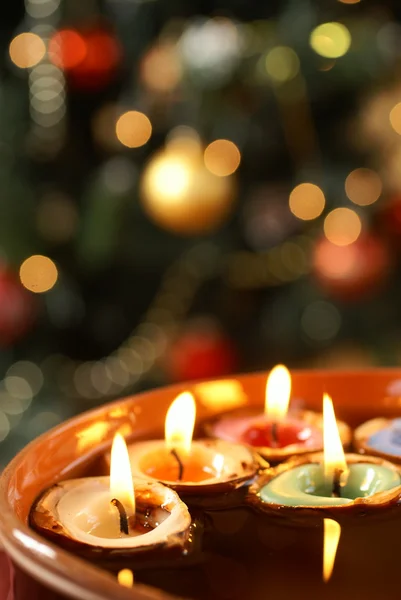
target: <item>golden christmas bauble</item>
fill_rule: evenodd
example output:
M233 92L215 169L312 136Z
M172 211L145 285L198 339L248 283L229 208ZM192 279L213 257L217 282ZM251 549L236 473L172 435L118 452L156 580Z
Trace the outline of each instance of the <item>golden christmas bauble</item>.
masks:
M183 140L173 140L161 151L152 157L144 172L142 180L141 193L144 210L153 221L161 227L174 233L188 236L207 233L219 227L229 215L233 206L236 190L233 176L219 176L214 174L207 169L204 162L203 153L197 139L187 138Z

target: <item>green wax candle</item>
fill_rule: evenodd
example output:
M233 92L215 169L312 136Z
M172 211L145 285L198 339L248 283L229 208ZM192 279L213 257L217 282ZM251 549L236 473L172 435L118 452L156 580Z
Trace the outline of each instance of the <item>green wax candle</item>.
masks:
M327 483L324 476L323 465L318 463L307 463L283 472L260 489L259 496L262 502L290 506L335 506L348 504L359 498L370 496L377 493L389 490L401 484L401 478L397 471L384 466L370 463L348 464L349 471L346 483L341 489L341 497L332 497L332 488Z

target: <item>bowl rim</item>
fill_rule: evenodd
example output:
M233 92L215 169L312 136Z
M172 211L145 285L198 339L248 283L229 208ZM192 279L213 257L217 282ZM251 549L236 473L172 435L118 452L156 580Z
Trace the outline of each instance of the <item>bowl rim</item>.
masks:
M18 518L8 501L7 492L13 471L24 457L34 449L38 444L58 431L68 430L72 424L84 423L88 418L100 418L110 412L116 405L123 406L150 398L162 390L171 395L179 393L184 389L191 388L199 383L223 381L228 379L243 382L264 377L269 371L262 370L251 373L237 374L217 378L187 382L156 388L114 400L103 405L83 412L61 423L36 438L24 447L8 464L0 476L0 550L2 545L7 553L14 562L31 576L48 587L77 600L109 600L113 597L123 600L171 600L175 597L155 588L138 584L131 590L121 587L112 575L86 561L84 573L76 569L76 558L44 539ZM376 367L363 369L292 369L291 374L303 379L312 375L318 379L328 376L332 379L393 377L393 375L401 379L401 367Z

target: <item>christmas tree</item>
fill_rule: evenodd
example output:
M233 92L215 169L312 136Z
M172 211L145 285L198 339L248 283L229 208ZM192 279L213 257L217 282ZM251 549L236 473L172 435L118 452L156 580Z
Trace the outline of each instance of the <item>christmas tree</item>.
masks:
M0 336L1 348L0 433L2 463L36 435L73 414L113 398L172 381L222 376L234 372L267 368L279 362L297 366L350 367L397 363L401 350L399 336L401 208L398 160L401 150L401 90L396 76L400 58L398 11L391 3L351 0L315 2L300 0L264 3L164 2L157 0L82 2L71 0L26 0L24 8L14 5L2 32L3 64L0 92L0 177L2 182L0 232Z

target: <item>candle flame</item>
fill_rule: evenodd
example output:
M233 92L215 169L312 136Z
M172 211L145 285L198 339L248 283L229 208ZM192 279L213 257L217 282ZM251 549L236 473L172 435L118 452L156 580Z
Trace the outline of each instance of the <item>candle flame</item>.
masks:
M126 568L119 571L118 574L117 579L118 577L118 583L122 586L128 588L132 588L134 583L134 577L133 572L129 569Z
M267 380L265 402L265 414L273 420L281 420L286 416L290 399L291 391L291 375L287 368L283 365L276 365L271 371Z
M196 404L194 398L190 392L182 392L171 404L167 412L165 423L165 440L167 448L170 450L174 449L189 454L190 452L196 416Z
M333 569L341 533L341 527L337 521L325 517L324 522L324 537L323 560L323 579L325 583L330 579Z
M335 416L332 400L328 394L324 394L323 399L323 432L324 454L324 474L327 481L331 486L336 470L342 471L341 481L345 481L348 474L348 469Z
M135 501L134 488L128 451L127 446L124 439L120 433L115 433L111 451L110 480L110 491L112 499L118 499L123 505L128 517L135 515Z

